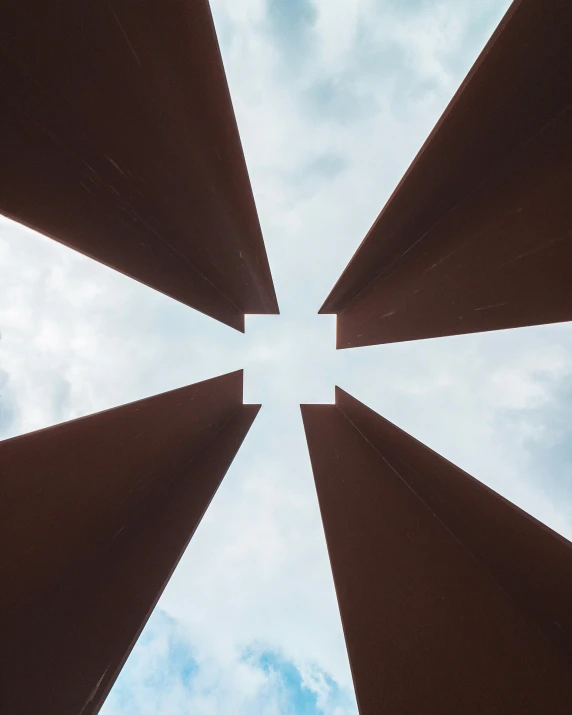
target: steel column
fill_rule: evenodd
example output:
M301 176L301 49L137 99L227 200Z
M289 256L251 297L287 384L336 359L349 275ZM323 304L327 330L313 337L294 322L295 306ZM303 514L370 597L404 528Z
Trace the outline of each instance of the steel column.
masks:
M257 414L259 405L242 405L242 370L0 443L0 561L2 577L0 596L0 711L12 714L90 715L97 713Z
M557 713L568 714L572 695L572 545L485 486L338 388L335 405L302 405L302 412L359 708L362 715L385 713Z
M25 0L3 0L0 30L0 209L2 213L239 330L244 330L244 313L278 313L278 307L208 1L150 2L146 0L103 0L96 2Z
M572 320L572 26L572 6L568 0L521 0L515 1L319 311L337 314L337 348L345 348Z

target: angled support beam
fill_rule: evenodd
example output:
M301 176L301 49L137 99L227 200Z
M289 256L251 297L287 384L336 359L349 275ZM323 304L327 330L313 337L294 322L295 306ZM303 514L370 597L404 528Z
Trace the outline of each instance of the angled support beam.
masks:
M239 330L244 330L244 313L278 313L278 307L208 1L151 2L147 0L103 0L96 2L25 0L5 0L0 29L0 185L0 212Z
M337 313L337 348L346 348L572 320L572 155L572 7L567 0L516 0L504 18L323 305L321 313Z
M515 713L569 713L572 690L572 544L344 392L337 387L335 405L302 405L302 413L360 713L366 715L385 713Z
M242 405L242 375L239 371L0 443L0 572L2 576L0 602L0 711L14 715L94 715L98 712L256 416L259 405Z

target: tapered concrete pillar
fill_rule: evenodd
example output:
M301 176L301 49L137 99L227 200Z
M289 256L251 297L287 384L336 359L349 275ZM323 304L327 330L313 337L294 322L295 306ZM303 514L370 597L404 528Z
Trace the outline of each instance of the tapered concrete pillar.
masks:
M209 6L208 0L181 0L162 2L131 0L77 1L3 0L0 30L0 212L241 331L244 327L244 313L278 313L277 302Z
M572 693L572 544L341 390L337 389L335 405L302 405L302 412L360 715L420 713L569 714Z
M508 12L321 308L320 313L337 313L337 348L345 348L572 320L572 6L568 0L516 0Z
M242 405L242 370L0 443L0 712L12 715L90 715L97 713L254 420L259 405Z

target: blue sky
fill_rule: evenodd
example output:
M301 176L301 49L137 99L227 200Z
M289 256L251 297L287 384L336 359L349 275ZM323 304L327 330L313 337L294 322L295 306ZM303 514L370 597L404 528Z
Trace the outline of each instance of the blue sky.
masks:
M248 316L245 336L9 221L0 220L0 438L15 435L244 367L246 401L263 402L262 410L108 700L103 715L228 715L295 714L352 715L357 711L298 406L300 402L332 402L335 383L571 539L570 420L572 409L572 327L566 324L335 352L333 316L316 316L316 312L507 7L507 0L321 0L212 0L214 16L281 309L281 316Z

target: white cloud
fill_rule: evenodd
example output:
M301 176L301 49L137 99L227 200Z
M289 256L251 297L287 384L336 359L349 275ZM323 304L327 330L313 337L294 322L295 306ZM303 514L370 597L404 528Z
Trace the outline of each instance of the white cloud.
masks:
M543 431L542 424L559 405L558 384L566 385L572 370L572 324L562 324L437 339L343 351L346 361L338 374L340 386L551 527L568 537L572 537L572 509L561 493L553 490L540 473L533 452ZM568 465L561 461L558 468L562 474L568 471ZM376 370L383 373L383 379L375 379ZM569 402L569 394L563 393L561 398Z
M0 303L0 369L9 375L5 388L16 402L14 418L10 424L0 424L0 435L9 436L113 406L241 367L243 336L153 291L42 236L0 217L0 282L2 299ZM225 351L218 349L221 338L227 347Z

